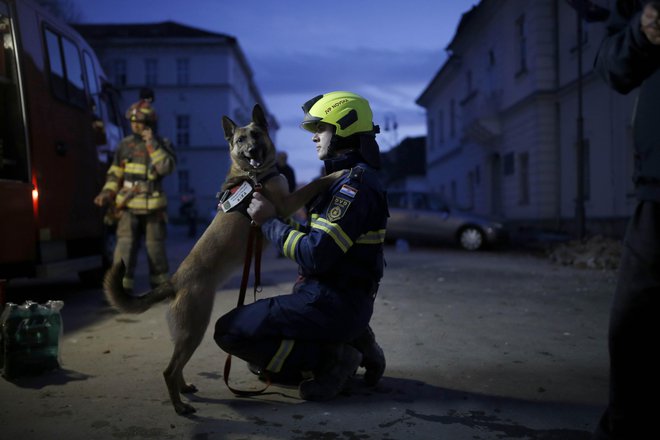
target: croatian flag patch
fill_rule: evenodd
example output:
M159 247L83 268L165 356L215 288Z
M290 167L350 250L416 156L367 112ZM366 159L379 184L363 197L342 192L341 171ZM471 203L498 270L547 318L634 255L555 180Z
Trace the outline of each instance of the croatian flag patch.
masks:
M354 198L358 191L354 188L350 186L344 184L340 190L339 192L349 197Z

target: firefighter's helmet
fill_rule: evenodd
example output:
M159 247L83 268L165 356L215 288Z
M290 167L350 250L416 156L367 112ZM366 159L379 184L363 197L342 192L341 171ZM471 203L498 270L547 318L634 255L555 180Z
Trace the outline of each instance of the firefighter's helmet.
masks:
M374 133L373 114L368 101L364 98L354 93L343 91L336 91L314 97L302 105L304 117L301 127L310 132L315 132L319 122L323 122L335 126L335 135L344 138L359 133Z
M126 118L132 122L139 122L147 124L154 124L157 120L157 115L152 105L146 100L143 99L138 101L130 106L126 113Z

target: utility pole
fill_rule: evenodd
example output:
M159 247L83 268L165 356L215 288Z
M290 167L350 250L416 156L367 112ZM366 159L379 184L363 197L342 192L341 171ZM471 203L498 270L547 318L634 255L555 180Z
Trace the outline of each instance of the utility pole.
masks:
M583 106L583 71L582 67L583 49L582 41L583 33L583 20L587 22L601 22L607 20L610 14L608 9L600 6L593 0L565 0L576 12L577 48L577 88L578 104L576 121L577 125L576 162L576 192L575 205L576 235L581 241L585 236L585 208L584 204L585 200L585 185L584 129Z
M583 54L582 45L583 25L582 8L577 8L576 12L577 42L577 93L578 97L577 118L576 164L577 168L576 177L577 181L576 190L575 208L576 230L578 239L582 240L585 236L584 175L585 177L584 168L584 129L583 106L583 75L582 62Z

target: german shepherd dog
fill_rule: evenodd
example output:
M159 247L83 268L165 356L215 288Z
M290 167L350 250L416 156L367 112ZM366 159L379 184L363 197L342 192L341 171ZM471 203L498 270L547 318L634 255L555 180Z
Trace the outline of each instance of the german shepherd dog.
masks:
M166 300L171 300L168 318L174 344L171 360L163 373L171 401L177 413L183 415L196 412L192 406L182 402L180 394L198 391L194 385L185 383L182 370L202 340L209 323L217 288L228 279L244 260L251 220L240 212L219 210L212 222L168 281L141 296L133 296L124 291L121 281L126 270L123 262L116 263L108 271L104 279L104 292L111 305L125 313L141 313L149 309L153 304ZM222 189L234 188L245 181L260 179L274 173L276 151L268 132L267 121L260 105L254 105L251 122L247 126L239 127L225 115L222 120L224 133L230 147L231 165ZM338 172L318 179L290 194L285 177L278 173L264 182L262 192L275 206L279 216L285 217L289 216L331 185L342 173Z

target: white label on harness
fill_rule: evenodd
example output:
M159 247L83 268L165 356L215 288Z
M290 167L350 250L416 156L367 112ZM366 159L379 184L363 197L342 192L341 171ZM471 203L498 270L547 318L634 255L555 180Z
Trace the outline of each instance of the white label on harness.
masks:
M253 189L249 182L244 181L238 189L225 201L221 205L222 209L225 213L229 211L239 204L247 197L251 194Z

